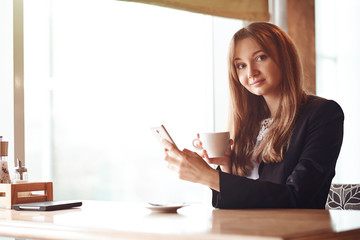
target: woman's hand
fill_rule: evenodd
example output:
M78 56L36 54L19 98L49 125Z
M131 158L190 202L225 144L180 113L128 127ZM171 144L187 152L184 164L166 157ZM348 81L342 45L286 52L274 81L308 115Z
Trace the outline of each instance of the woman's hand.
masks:
M168 141L164 139L162 143L165 149L165 159L168 163L168 168L176 172L180 179L205 185L219 192L219 172L209 166L200 155L187 149L180 151L176 146L172 144Z
M200 149L199 155L206 160L209 164L213 164L218 165L220 166L222 171L227 173L231 173L231 147L233 143L233 141L234 140L230 139L227 148L223 157L209 158L205 149L203 149L201 141L198 141L196 147L198 149ZM199 134L197 134L197 138L199 139L200 138Z

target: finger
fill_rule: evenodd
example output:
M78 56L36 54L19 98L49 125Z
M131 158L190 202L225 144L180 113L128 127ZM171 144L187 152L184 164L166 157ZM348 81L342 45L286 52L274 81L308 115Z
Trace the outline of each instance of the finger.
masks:
M202 148L202 142L197 138L193 140L193 145L196 149L201 150Z
M164 150L165 154L164 160L167 162L168 162L169 165L169 161L170 163L172 159L169 155L166 149Z
M205 161L209 163L209 164L213 164L212 159L208 157L208 156L206 152L207 151L203 151L205 152L203 159L204 157Z
M199 150L203 149L202 144L203 143L199 140L198 139L195 143L195 146L193 146L197 149L201 149Z
M197 135L196 148L201 149L202 149L202 142L200 140L200 134L199 133L195 134Z
M209 163L213 162L212 161L211 157L210 159L206 150L204 150L203 153L203 158Z
M208 156L208 154L206 150L203 150L203 158L204 158L207 159L205 158L209 159Z
M227 156L231 155L231 148L233 144L233 140L231 139L230 138L229 143L227 147L225 152L225 156Z
M198 151L194 152L202 158L205 159L206 152L207 151L203 149L203 150Z
M179 169L177 165L172 163L168 162L168 166L167 164L168 169L169 169L175 172L179 172Z
M179 168L179 164L180 164L182 156L181 158L180 158L171 154L170 153L169 155L170 151L165 151L165 157L164 159L167 163L167 167L172 170L178 172Z
M204 158L204 151L206 150L201 147L201 149L196 148L195 151L197 154L203 158Z
M199 155L203 158L205 159L205 156L207 156L207 154L206 150L203 149L200 153Z
M161 141L163 146L168 153L169 151L173 153L171 154L177 155L181 155L181 152L175 145L171 143L167 140L166 139L162 139L162 141Z
M197 139L199 139L198 142L198 148L203 149L202 143L200 139L200 135L201 134L197 133Z

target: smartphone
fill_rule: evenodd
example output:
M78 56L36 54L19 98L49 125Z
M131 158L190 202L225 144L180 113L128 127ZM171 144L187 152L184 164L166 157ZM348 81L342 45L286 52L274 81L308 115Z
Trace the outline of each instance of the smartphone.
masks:
M176 146L175 142L173 140L170 135L167 131L165 127L162 124L161 126L153 127L151 129L160 143L161 143L162 139L166 139L167 140Z

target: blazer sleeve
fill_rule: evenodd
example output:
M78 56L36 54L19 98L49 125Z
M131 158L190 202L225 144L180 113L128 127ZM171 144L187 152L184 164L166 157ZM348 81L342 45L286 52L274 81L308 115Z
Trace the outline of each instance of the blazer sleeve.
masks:
M255 180L222 172L218 167L219 174L220 192L213 190L212 205L217 208L311 208L311 202L321 191L323 195L328 193L330 184L335 172L335 167L342 143L344 114L341 108L336 102L326 100L325 103L319 105L312 109L305 119L301 119L302 133L304 137L296 141L291 140L291 144L300 146L289 146L289 148L297 148L301 149L297 155L296 159L285 159L282 161L295 161L294 167L283 183L276 183L259 179Z

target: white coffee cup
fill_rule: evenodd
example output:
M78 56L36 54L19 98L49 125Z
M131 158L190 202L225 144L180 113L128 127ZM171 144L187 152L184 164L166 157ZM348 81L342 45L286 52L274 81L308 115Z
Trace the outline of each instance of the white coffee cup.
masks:
M209 158L221 157L224 156L227 147L229 143L230 136L230 132L216 132L214 133L201 133L199 134L199 138L194 139L192 143L192 145L196 148L198 148L198 144L200 140L202 144L202 148L206 150L207 153Z

